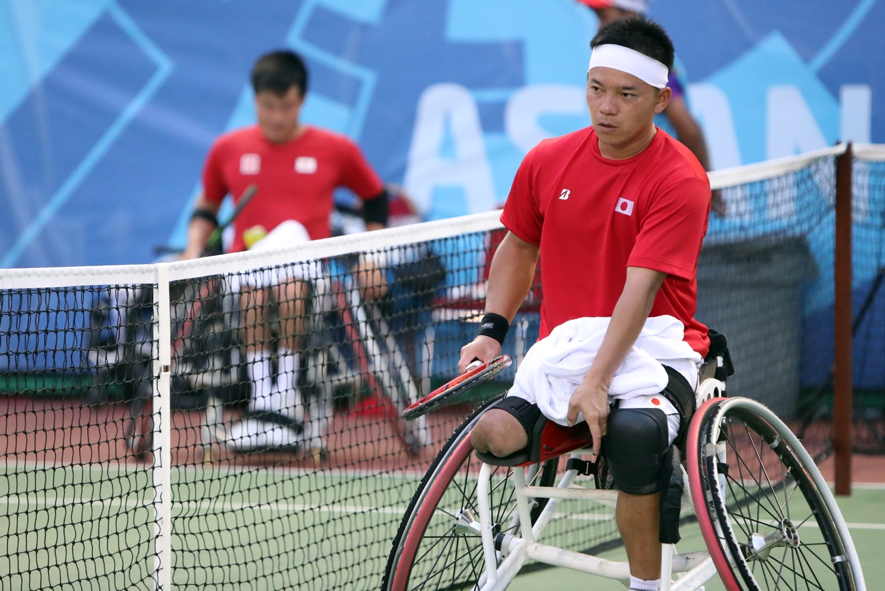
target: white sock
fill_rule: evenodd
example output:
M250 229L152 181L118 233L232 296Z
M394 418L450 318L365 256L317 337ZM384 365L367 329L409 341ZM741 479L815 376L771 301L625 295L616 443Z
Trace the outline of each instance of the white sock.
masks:
M646 580L640 579L631 575L629 587L631 591L633 590L642 591L658 591L660 583L660 579L654 580Z
M300 354L280 347L278 354L278 365L277 388L276 393L279 398L279 411L299 421L303 418L304 411L298 387L300 368Z
M300 370L300 354L281 348L278 353L278 369L277 386L281 392L287 392L297 388Z
M248 374L252 384L251 402L250 405L253 410L270 410L269 406L272 388L271 373L271 362L268 352L262 350L246 353L246 358Z

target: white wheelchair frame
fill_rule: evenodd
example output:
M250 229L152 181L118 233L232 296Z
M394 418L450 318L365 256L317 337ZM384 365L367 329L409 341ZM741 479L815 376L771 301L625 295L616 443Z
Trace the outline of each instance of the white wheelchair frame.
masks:
M593 489L577 486L573 483L578 474L576 469L567 470L556 487L530 486L526 484L526 469L514 468L514 487L516 492L517 514L521 523L531 523L530 512L533 499L550 499L531 528L524 531L521 536L506 535L501 545L502 564L498 565L493 533L489 494L492 466L484 463L479 474L477 502L480 511L481 535L486 568L485 581L480 588L484 591L504 590L529 560L555 566L567 568L610 579L625 580L630 578L629 564L625 561L612 561L595 556L544 544L538 541L561 503L565 500L589 500L604 506L615 508L618 491ZM704 591L703 583L717 575L717 569L707 551L677 554L674 544L663 544L662 550L660 591ZM726 384L714 378L706 378L696 392L698 407L707 400L724 394ZM682 511L693 511L694 507L689 487L685 485L682 500ZM592 449L579 449L569 453L570 457L577 459L592 452ZM671 584L673 573L685 573L675 584ZM687 484L688 476L683 467L683 479Z

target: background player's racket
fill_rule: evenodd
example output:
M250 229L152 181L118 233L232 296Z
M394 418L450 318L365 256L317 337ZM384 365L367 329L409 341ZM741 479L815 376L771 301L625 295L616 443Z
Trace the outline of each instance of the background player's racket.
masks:
M230 217L225 221L217 226L209 236L202 256L209 256L219 254L223 251L221 243L224 230L232 224L257 192L257 184L250 184L243 192L234 209Z
M227 220L221 223L214 229L207 239L207 242L200 256L210 256L222 254L222 234L226 228L230 226L254 196L257 191L257 184L250 184L243 192L232 213ZM153 248L155 255L177 255L182 252L181 248L165 245L155 245Z
M463 403L475 403L482 402L494 396L474 390L475 386L490 379L511 365L512 361L508 355L502 355L487 362L475 362L469 366L465 372L404 409L401 416L406 420L412 420L441 407Z

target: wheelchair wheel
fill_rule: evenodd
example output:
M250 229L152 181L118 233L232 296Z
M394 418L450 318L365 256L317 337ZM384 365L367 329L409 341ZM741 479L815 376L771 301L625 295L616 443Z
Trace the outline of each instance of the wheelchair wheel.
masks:
M865 590L860 564L846 525L830 491L810 456L787 426L762 404L745 398L718 398L709 401L700 408L690 426L687 450L689 479L693 502L704 539L722 581L728 590L822 589Z
M402 591L409 589L471 589L482 578L485 568L479 525L479 509L476 501L478 473L482 463L473 455L469 435L479 414L487 404L458 427L436 458L420 484L401 523L395 538L381 589ZM514 488L511 482L512 468L496 467L491 477L490 502L495 533L515 533L519 528ZM537 485L550 486L556 477L558 459L553 459L527 473L527 481ZM531 513L532 521L536 520L548 500L538 501Z

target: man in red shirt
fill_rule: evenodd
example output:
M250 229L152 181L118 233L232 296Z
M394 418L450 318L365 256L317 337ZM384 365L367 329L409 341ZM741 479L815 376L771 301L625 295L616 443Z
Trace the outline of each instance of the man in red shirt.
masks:
M486 361L498 356L509 325L531 285L539 256L544 294L541 310L541 339L555 340L559 331L589 319L603 322L603 335L592 350L586 375L572 383L561 422L571 424L586 419L597 454L604 439L606 455L619 491L617 521L626 547L631 573L630 589L658 589L661 554L659 535L659 482L665 456L692 409L699 366L709 349L707 329L695 319L697 263L710 212L711 192L703 167L688 149L654 125L654 115L666 109L671 93L666 81L673 62L673 44L661 27L640 17L617 20L601 28L593 40L586 92L592 127L541 142L522 160L501 218L509 231L495 254L490 272L485 313L478 336L463 348L459 366L462 370L475 359ZM481 417L471 436L476 449L502 458L531 444L528 434L540 414L541 392L513 387L511 394ZM676 353L643 352L652 356L662 388L659 395L648 396L629 391L613 396L621 366L642 342L650 328L663 324L678 329L661 350ZM527 366L537 344L520 367Z
M307 90L308 74L302 59L291 51L274 51L258 58L251 73L258 124L229 132L218 138L211 147L202 173L203 191L197 201L188 232L188 243L182 258L201 257L210 234L217 225L217 212L228 194L236 202L251 184L258 190L233 223L233 252L247 249L247 230L263 232L275 243L320 239L331 236L329 219L333 209L333 190L343 186L362 198L367 230L385 227L387 219L387 195L379 177L365 159L357 145L344 136L301 123L300 114ZM300 277L283 276L271 281L240 279L241 322L252 389L249 411L230 431L231 444L246 449L288 448L299 445L303 411L298 387L300 338L303 333L307 284ZM269 324L266 313L269 300L278 302L280 323L277 381L272 380ZM362 284L378 279L374 268L363 273L373 277Z

